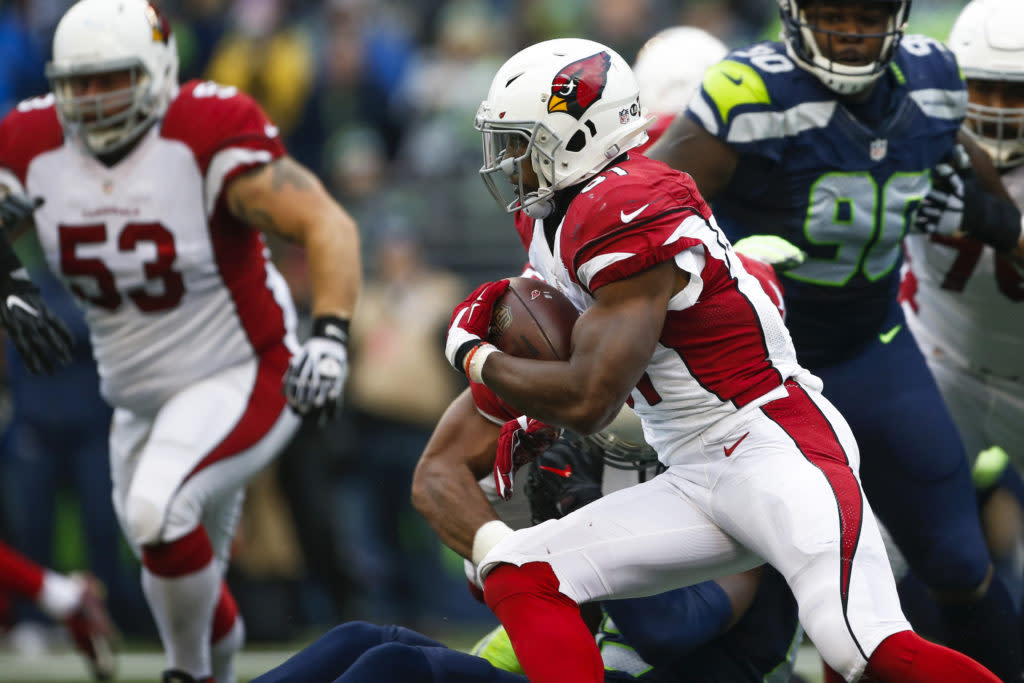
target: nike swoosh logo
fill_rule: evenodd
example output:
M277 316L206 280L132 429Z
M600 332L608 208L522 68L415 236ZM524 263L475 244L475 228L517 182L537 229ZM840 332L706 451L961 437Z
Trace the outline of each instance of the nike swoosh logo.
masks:
M8 309L16 308L20 308L34 317L38 317L38 312L32 307L26 303L19 297L15 295L9 295L6 299L5 304Z
M561 477L568 478L572 476L572 470L571 465L567 465L565 469L560 469L552 467L547 466L539 465L539 468L543 470L549 471Z
M649 207L649 204L646 204L633 212L629 213L623 212L625 211L620 211L620 218L622 223L629 223L647 208Z
M737 447L749 434L749 431L742 436L728 448L722 447L726 457L731 456L734 451Z
M738 77L738 78L730 74L724 73L725 77L729 80L736 85L741 85L743 81L743 76Z
M887 332L879 334L879 340L884 344L889 344L902 328L902 324L899 324Z

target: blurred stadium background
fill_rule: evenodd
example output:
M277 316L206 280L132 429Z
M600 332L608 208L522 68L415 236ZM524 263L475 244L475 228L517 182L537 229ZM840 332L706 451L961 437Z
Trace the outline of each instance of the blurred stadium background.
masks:
M272 667L335 623L354 618L412 626L456 646L468 646L493 624L492 616L465 591L461 560L444 548L407 502L410 475L435 419L460 386L444 362L439 347L450 307L476 282L516 272L525 260L515 234L478 179L480 144L471 120L495 70L513 51L538 40L566 36L588 37L612 46L631 62L647 37L674 23L703 26L732 46L778 35L777 8L772 0L155 0L172 21L181 53L181 79L207 78L238 86L257 98L280 128L292 155L315 171L360 224L368 287L366 325L354 335L352 376L344 415L324 432L304 431L284 456L251 486L229 579L247 623L250 647L238 664L241 682ZM123 545L110 513L106 467L103 413L89 369L62 373L43 385L26 380L18 357L8 347L0 390L0 536L39 561L65 571L88 568L105 582L112 612L125 636L121 681L155 681L164 663L138 582L135 560ZM52 31L68 0L0 0L0 112L48 89L43 74ZM84 668L61 631L26 605L0 599L0 682L85 681ZM911 14L910 31L945 39L962 0L917 0ZM280 244L270 245L300 304L307 296L302 254ZM811 681L821 679L813 648L804 646L799 665ZM73 318L73 309L56 286L43 287L55 308ZM32 441L21 427L30 422L49 431L51 443ZM97 450L81 451L90 424L99 433ZM377 315L382 301L400 312L400 322ZM418 369L416 376L379 369L401 366L396 357ZM35 260L33 244L17 245L25 259Z

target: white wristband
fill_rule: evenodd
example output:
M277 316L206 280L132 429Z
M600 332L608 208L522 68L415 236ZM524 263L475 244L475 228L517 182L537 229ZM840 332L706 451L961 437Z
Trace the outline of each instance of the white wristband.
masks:
M475 533L471 553L471 560L475 566L479 566L480 563L490 550L500 542L505 537L513 533L513 529L500 520L492 520L482 525Z
M477 383L483 383L482 376L482 369L485 361L492 353L500 351L497 347L488 343L479 346L473 354L467 367L467 374L470 380Z

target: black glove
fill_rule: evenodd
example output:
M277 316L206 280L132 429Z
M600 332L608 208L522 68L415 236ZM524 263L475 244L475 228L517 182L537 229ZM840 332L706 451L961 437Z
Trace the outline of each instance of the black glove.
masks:
M947 157L932 170L932 188L922 201L915 218L914 226L917 231L930 234L959 236L964 234L1004 252L1014 249L1024 238L1024 221L1019 210L1012 202L992 194L984 187L971 166L969 157L961 145L957 145Z
M9 276L0 281L0 321L30 372L51 374L60 366L70 361L73 338L63 322L52 313L41 298L38 288L29 280L14 276Z
M8 193L0 201L0 227L9 234L18 232L26 223L31 221L35 210L45 202L42 197L30 198L24 195Z
M559 440L531 463L525 488L530 505L533 525L547 520L560 518L602 496L603 459L597 449L583 444L577 439L567 437Z
M969 166L965 164L958 154L956 159L948 159L939 164L931 171L932 187L921 203L914 221L915 230L923 233L950 236L960 232L966 209L967 178L974 175Z

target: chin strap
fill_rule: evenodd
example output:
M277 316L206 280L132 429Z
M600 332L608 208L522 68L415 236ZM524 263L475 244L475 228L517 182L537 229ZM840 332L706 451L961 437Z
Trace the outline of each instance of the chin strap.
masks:
M542 220L548 217L552 212L554 207L553 202L549 199L543 199L523 207L523 212L528 216L536 220Z

